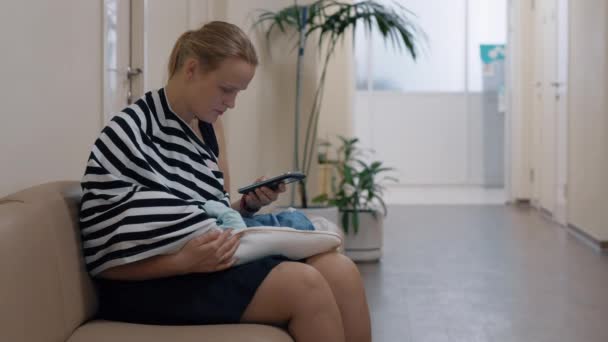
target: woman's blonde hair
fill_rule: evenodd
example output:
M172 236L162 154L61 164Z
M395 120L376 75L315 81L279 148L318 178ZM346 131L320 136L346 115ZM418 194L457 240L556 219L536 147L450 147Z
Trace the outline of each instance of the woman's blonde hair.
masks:
M254 46L244 32L237 26L226 22L218 21L214 21L206 24L198 30L192 30L184 32L178 39L175 44L171 53L168 66L169 79L181 68L185 60L189 57L197 57L202 64L205 71L212 71L218 68L221 62L228 58L233 57L240 58L245 61L254 66L258 66L258 59Z

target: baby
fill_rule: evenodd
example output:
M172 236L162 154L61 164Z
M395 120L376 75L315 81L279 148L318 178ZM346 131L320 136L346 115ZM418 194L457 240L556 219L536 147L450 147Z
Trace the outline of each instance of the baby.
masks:
M243 229L247 227L240 213L221 202L211 200L207 200L203 206L203 208L211 217L215 217L217 220L217 224L220 228L224 229L231 228L235 230Z
M249 227L265 226L284 227L294 228L300 230L316 230L311 222L303 213L293 210L287 210L277 214L268 214L256 215L252 217L242 217L239 212L227 206L223 203L218 201L209 200L203 205L203 209L212 217L217 218L217 225L223 229L232 228L235 230L243 229Z

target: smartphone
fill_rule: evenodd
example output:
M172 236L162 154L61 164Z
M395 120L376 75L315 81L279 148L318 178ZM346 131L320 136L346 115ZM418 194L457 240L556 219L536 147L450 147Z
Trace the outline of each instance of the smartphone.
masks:
M302 180L302 179L306 178L306 175L300 172L288 172L281 175L258 182L238 189L239 194L245 194L255 190L261 187L266 186L274 190L278 188L279 184L283 183L286 184Z

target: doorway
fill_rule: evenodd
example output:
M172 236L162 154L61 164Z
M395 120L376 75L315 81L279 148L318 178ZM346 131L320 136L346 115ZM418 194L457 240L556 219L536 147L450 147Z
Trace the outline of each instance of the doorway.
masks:
M378 158L394 168L399 182L387 187L387 201L396 204L445 204L452 203L505 204L506 171L511 162L505 156L505 136L507 108L505 92L508 85L505 77L507 37L508 0L409 1L401 0L401 4L416 14L415 20L425 32L428 39L424 40L418 59L414 62L406 55L390 49L379 33L365 34L363 27L359 27L355 40L356 83L354 128L363 145L375 151Z
M212 1L205 0L104 0L103 37L104 46L103 51L103 99L104 124L115 114L149 90L163 87L167 80L167 64L172 47L179 36L186 30L200 27L202 23L210 20L213 9Z
M537 0L534 9L534 86L534 93L532 129L533 152L532 157L532 170L533 180L532 203L542 211L551 216L559 223L566 224L567 192L567 82L568 66L568 0Z
M103 101L104 124L110 119L113 114L120 111L143 93L141 78L143 71L142 45L143 39L143 17L144 1L120 0L104 0L103 39L104 44L103 51Z

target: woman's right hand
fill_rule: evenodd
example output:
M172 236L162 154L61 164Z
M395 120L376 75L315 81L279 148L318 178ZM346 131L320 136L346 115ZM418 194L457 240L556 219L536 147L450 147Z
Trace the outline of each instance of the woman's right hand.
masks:
M225 270L234 265L237 260L233 257L239 245L243 233L232 234L233 229L227 229L223 231L215 231L209 232L192 239L182 247L182 248L177 254L177 259L181 270L183 274L194 273L207 273Z

